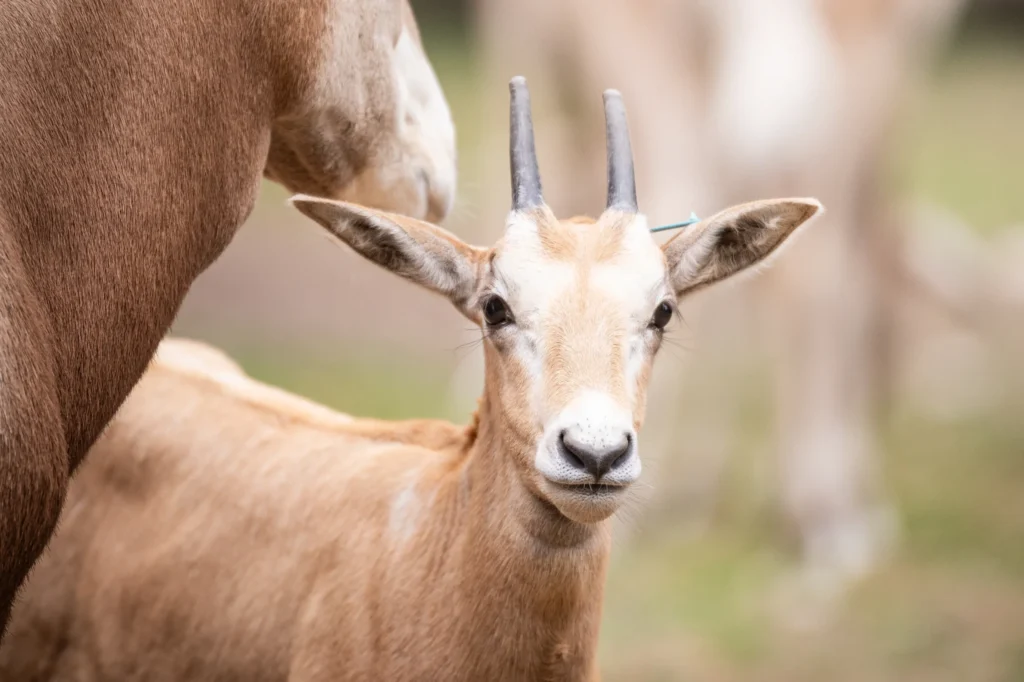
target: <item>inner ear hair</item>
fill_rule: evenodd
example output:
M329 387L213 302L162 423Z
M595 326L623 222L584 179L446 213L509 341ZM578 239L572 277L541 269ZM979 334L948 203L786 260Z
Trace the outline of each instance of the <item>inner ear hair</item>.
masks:
M290 202L300 211L325 227L329 232L368 260L409 280L447 297L462 311L475 293L479 266L486 251L466 244L443 229L420 220L347 203L310 197L296 196Z
M678 296L692 292L768 261L801 225L823 210L818 200L801 198L759 201L735 206L722 211L681 234L663 246L669 265L673 286Z

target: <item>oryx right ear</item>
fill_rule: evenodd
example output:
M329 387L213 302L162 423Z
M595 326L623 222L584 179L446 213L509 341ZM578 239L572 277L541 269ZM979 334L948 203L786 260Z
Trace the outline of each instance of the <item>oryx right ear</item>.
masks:
M365 258L409 280L446 297L465 314L476 290L481 268L488 250L466 244L450 233L430 223L349 203L299 195L290 199L293 206L319 223Z

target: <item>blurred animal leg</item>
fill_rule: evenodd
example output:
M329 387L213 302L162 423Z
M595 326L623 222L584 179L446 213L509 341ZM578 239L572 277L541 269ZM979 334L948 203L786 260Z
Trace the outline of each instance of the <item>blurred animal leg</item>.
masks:
M821 262L803 272L803 278L789 279L779 300L782 362L779 383L781 477L783 505L798 533L805 567L837 587L868 572L878 562L891 528L891 518L878 498L877 448L870 359L873 338L870 274L863 259L852 253L845 228L851 222L836 211L819 225L812 241Z

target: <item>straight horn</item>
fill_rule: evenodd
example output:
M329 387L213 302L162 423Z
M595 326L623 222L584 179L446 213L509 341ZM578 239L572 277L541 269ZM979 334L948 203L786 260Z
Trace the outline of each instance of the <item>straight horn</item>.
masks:
M529 91L524 77L518 76L510 80L510 152L513 210L522 210L537 207L543 203L540 177L535 147Z
M607 167L608 183L607 208L629 213L638 213L634 166L625 108L621 94L616 90L608 89L603 94L606 124Z

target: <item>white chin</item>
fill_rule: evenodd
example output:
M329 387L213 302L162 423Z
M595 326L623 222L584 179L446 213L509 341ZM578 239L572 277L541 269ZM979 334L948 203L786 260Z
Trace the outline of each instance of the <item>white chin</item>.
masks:
M576 523L591 524L603 521L612 516L620 507L625 499L626 493L625 488L613 488L605 486L592 487L586 486L565 486L545 480L543 485L545 496L559 511L563 516Z

